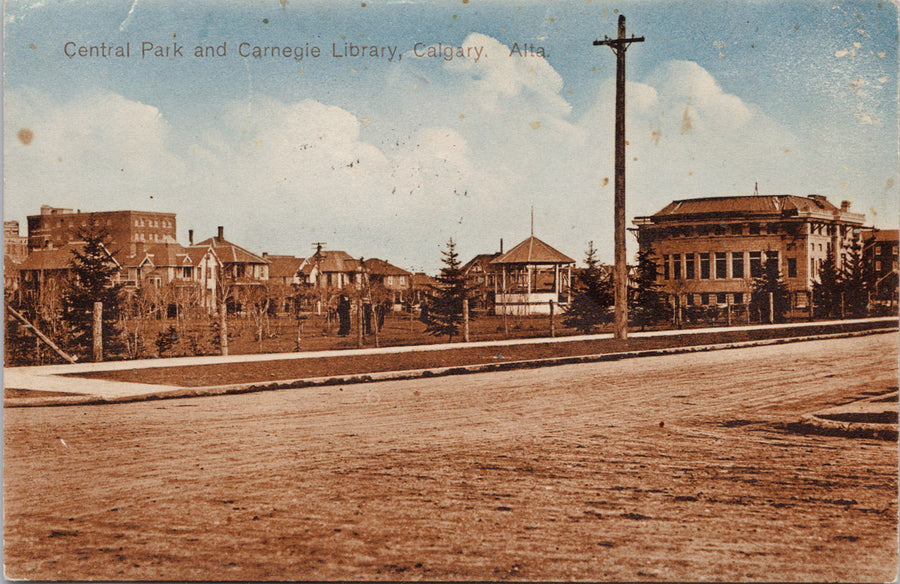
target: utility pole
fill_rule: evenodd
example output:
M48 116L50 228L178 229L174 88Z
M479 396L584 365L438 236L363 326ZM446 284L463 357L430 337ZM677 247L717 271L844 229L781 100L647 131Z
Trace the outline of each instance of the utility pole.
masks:
M625 15L618 15L618 37L614 39L606 38L592 42L594 46L609 46L617 58L616 95L615 140L614 250L614 271L615 285L614 289L615 307L615 339L627 339L627 271L625 193L625 53L632 42L644 42L644 37L626 37Z

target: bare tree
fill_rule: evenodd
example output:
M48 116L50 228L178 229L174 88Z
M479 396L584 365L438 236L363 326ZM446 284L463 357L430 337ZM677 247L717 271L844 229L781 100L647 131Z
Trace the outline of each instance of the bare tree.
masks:
M270 292L268 285L256 285L248 288L243 295L243 306L246 312L252 321L256 330L257 342L261 353L263 349L263 340L269 336L269 309L271 301Z

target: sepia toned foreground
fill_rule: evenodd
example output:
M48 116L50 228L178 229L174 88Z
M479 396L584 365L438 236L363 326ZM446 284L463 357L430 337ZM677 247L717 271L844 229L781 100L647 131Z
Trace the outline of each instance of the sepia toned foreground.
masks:
M588 580L775 580L888 581L897 571L897 443L877 440L794 434L784 429L800 415L897 388L897 336L890 333L863 337L464 376L88 407L6 409L5 414L5 561L7 577L32 579L275 580L369 579Z

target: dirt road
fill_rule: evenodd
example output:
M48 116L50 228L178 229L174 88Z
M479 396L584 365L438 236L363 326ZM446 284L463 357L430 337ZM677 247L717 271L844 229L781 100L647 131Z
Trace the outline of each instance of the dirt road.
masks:
M7 409L5 413L5 562L8 577L36 579L262 580L266 579L761 580L888 581L897 573L897 444L883 441L790 434L779 427L805 413L898 386L896 333L849 339L456 377L106 406Z

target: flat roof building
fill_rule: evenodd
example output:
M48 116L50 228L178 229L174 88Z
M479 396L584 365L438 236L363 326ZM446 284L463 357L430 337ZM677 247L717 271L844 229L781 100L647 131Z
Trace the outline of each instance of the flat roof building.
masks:
M28 249L33 250L59 248L69 243L77 242L81 239L78 235L79 230L92 225L104 228L108 232L111 251L121 250L131 254L130 244L142 242L147 244L174 243L176 239L176 214L156 212L127 210L86 213L66 208L56 208L43 204L40 215L27 216L28 232Z

